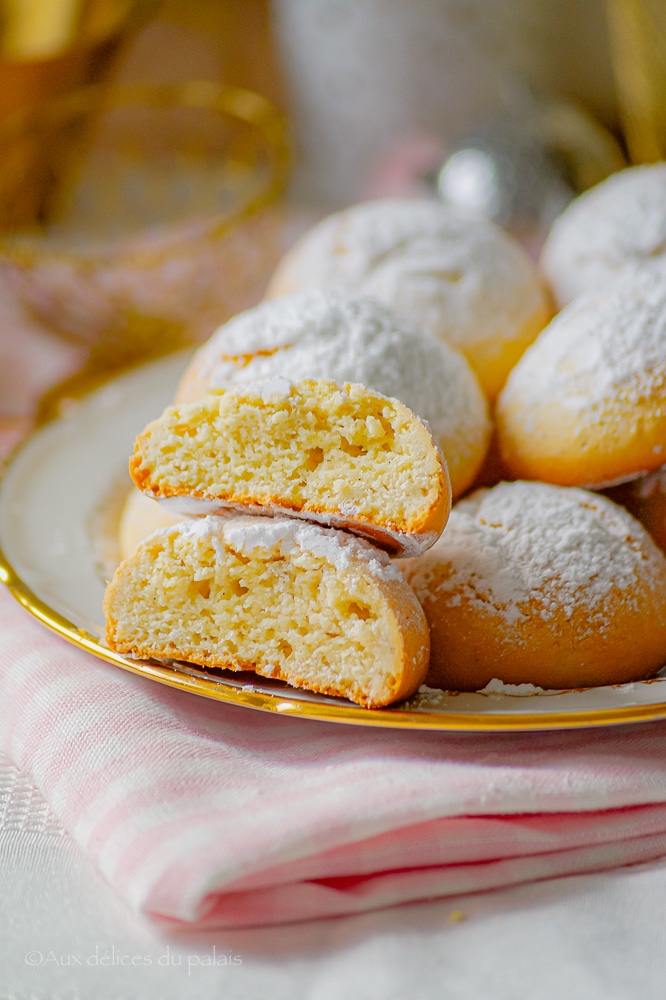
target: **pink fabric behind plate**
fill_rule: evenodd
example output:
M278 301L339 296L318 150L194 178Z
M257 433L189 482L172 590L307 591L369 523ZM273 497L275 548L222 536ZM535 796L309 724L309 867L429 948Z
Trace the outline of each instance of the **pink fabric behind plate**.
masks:
M68 830L131 907L151 915L203 926L241 926L353 913L412 900L477 891L518 882L645 861L666 854L666 724L541 734L473 735L365 729L279 717L196 698L124 672L68 645L30 618L5 591L0 592L0 741L8 754L32 778Z

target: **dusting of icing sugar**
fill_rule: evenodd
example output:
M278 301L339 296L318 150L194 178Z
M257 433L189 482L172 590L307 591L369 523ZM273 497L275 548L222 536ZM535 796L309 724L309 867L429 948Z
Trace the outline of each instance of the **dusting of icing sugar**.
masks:
M370 531L364 521L358 520L358 510L353 503L341 503L338 508L339 513L311 511L286 508L274 503L267 507L249 503L241 504L228 503L222 500L185 496L172 496L158 499L159 504L172 513L190 518L202 518L210 516L227 519L250 514L265 518L284 517L350 532L358 537L364 538L379 548L390 549L393 556L407 558L420 556L432 546L438 537L438 532L425 532L411 534L375 524Z
M445 454L454 447L460 455L472 455L485 448L490 429L487 401L465 357L421 329L399 321L389 310L373 301L336 292L313 291L301 293L265 303L242 314L220 328L194 358L193 366L214 390L282 375L295 382L305 379L330 379L340 384L357 382L390 398L396 398L427 422Z
M181 522L161 531L162 534L175 534L183 539L191 538L204 539L211 542L216 553L217 559L222 559L224 555L224 541L221 530L225 520L214 516L205 516Z
M294 272L293 284L299 288L323 287L341 289L375 298L409 320L420 322L435 334L463 347L493 337L508 340L546 305L533 264L518 243L491 222L462 213L433 200L413 199L385 199L359 204L324 219L300 240L284 261L285 285L290 286L290 272ZM280 268L274 283L280 287Z
M505 683L497 678L493 678L481 689L477 692L483 694L519 696L523 697L536 695L545 693L545 689L541 687L528 683L515 684Z
M294 383L282 375L274 375L264 379L254 381L243 386L242 391L244 392L254 393L260 397L264 403L268 403L272 399L289 397L294 387ZM239 387L237 391L241 391Z
M363 540L340 531L286 518L267 518L239 517L224 523L221 529L226 543L238 551L249 553L257 549L277 549L284 555L297 556L298 552L303 552L323 559L340 572L348 570L354 562L362 561L372 575L384 581L402 581L402 576L386 554ZM203 530L219 531L218 526L214 525ZM203 521L215 520L208 518Z
M579 295L599 289L616 279L625 269L666 260L666 163L633 167L617 173L575 199L555 223L544 246L540 264L554 292L559 305L563 306Z
M572 616L576 609L584 608L595 628L604 627L606 600L613 591L622 590L629 602L633 586L650 572L650 559L658 558L641 527L628 513L605 498L585 491L534 482L501 483L491 490L481 490L454 506L444 534L409 577L417 593L451 594L451 603L459 603L462 597L513 624L538 615L545 621ZM447 573L432 575L434 566L445 566Z
M611 289L580 297L555 317L526 352L511 373L501 396L501 407L505 410L515 406L538 409L557 402L576 415L587 413L598 421L600 411L619 399L638 402L660 388L666 372L666 275L651 268L638 273L628 274Z

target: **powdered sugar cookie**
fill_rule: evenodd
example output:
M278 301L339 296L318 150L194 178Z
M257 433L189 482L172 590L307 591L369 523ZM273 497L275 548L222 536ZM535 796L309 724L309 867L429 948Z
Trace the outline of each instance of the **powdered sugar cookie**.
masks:
M432 545L445 526L452 498L445 463L426 425L399 401L382 396L356 383L343 386L328 380L292 382L280 376L234 388L191 402L170 407L138 436L129 469L137 488L182 513L213 514L233 509L267 515L285 514L343 528L370 539L394 555L415 555Z
M427 685L455 690L481 690L494 678L510 684L528 683L543 688L568 688L626 682L650 676L666 662L666 558L640 524L626 511L602 496L576 489L520 481L478 491L454 506L446 532L428 553L407 565L406 576L421 602L430 626L432 650Z
M421 329L399 321L391 311L369 299L359 299L335 292L312 291L285 297L244 312L221 327L197 353L183 377L176 398L179 403L198 399L208 391L281 375L293 380L329 378L339 383L356 382L402 402L426 421L447 461L453 494L458 497L472 482L486 454L491 428L487 401L465 357Z
M490 399L494 399L514 364L550 317L549 305L536 269L520 245L491 222L465 216L440 203L424 199L387 199L357 205L328 217L303 236L278 267L267 292L269 298L320 286L370 296L395 310L402 319L423 326L464 353Z
M661 467L666 457L666 276L649 270L627 276L610 289L577 299L551 322L513 370L499 398L496 411L497 431L503 460L513 475L567 485L583 485L599 489Z
M633 269L662 261L666 270L666 162L651 165L634 167L618 172L574 200L555 223L543 248L540 264L560 308L580 295L595 291L615 282L626 269Z
M111 649L140 658L167 657L234 671L253 670L262 676L281 679L294 686L348 698L368 708L380 707L409 696L422 684L427 669L429 646L428 626L415 596L386 555L365 542L342 532L285 519L235 518L227 521L211 517L181 523L151 535L118 569L105 595L106 638Z

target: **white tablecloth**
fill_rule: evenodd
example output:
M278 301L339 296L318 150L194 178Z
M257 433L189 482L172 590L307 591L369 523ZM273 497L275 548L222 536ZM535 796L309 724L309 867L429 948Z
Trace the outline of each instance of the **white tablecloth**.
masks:
M492 1000L663 1000L666 990L666 950L662 944L666 914L666 861L594 876L566 878L507 890L384 911L366 916L265 929L188 934L139 919L117 899L51 813L43 799L7 759L0 756L0 998L8 1000L219 1000Z

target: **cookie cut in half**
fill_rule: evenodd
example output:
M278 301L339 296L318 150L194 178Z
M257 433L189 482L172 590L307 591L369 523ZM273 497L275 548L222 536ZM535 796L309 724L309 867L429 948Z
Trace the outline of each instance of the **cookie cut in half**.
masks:
M313 289L259 304L227 321L195 353L180 382L174 403L190 402L214 391L281 375L295 382L305 379L329 379L341 384L357 382L383 395L398 399L427 422L446 459L454 498L462 495L472 484L488 449L491 430L488 402L464 354L417 324L406 322L373 299L358 297L334 290Z
M113 650L141 658L175 658L208 667L253 672L323 694L345 697L367 708L381 707L410 696L423 682L428 666L429 635L425 617L415 595L385 554L364 541L339 531L284 518L239 517L225 520L210 516L180 523L151 535L118 569L104 596L108 644Z
M132 478L141 491L168 504L171 509L189 514L215 514L233 508L246 513L285 514L342 528L368 538L392 554L416 555L431 546L442 532L450 511L451 495L446 466L426 424L399 401L382 396L356 383L343 386L328 380L307 380L295 384L278 376L264 382L245 385L189 403L170 407L138 437L130 464Z

